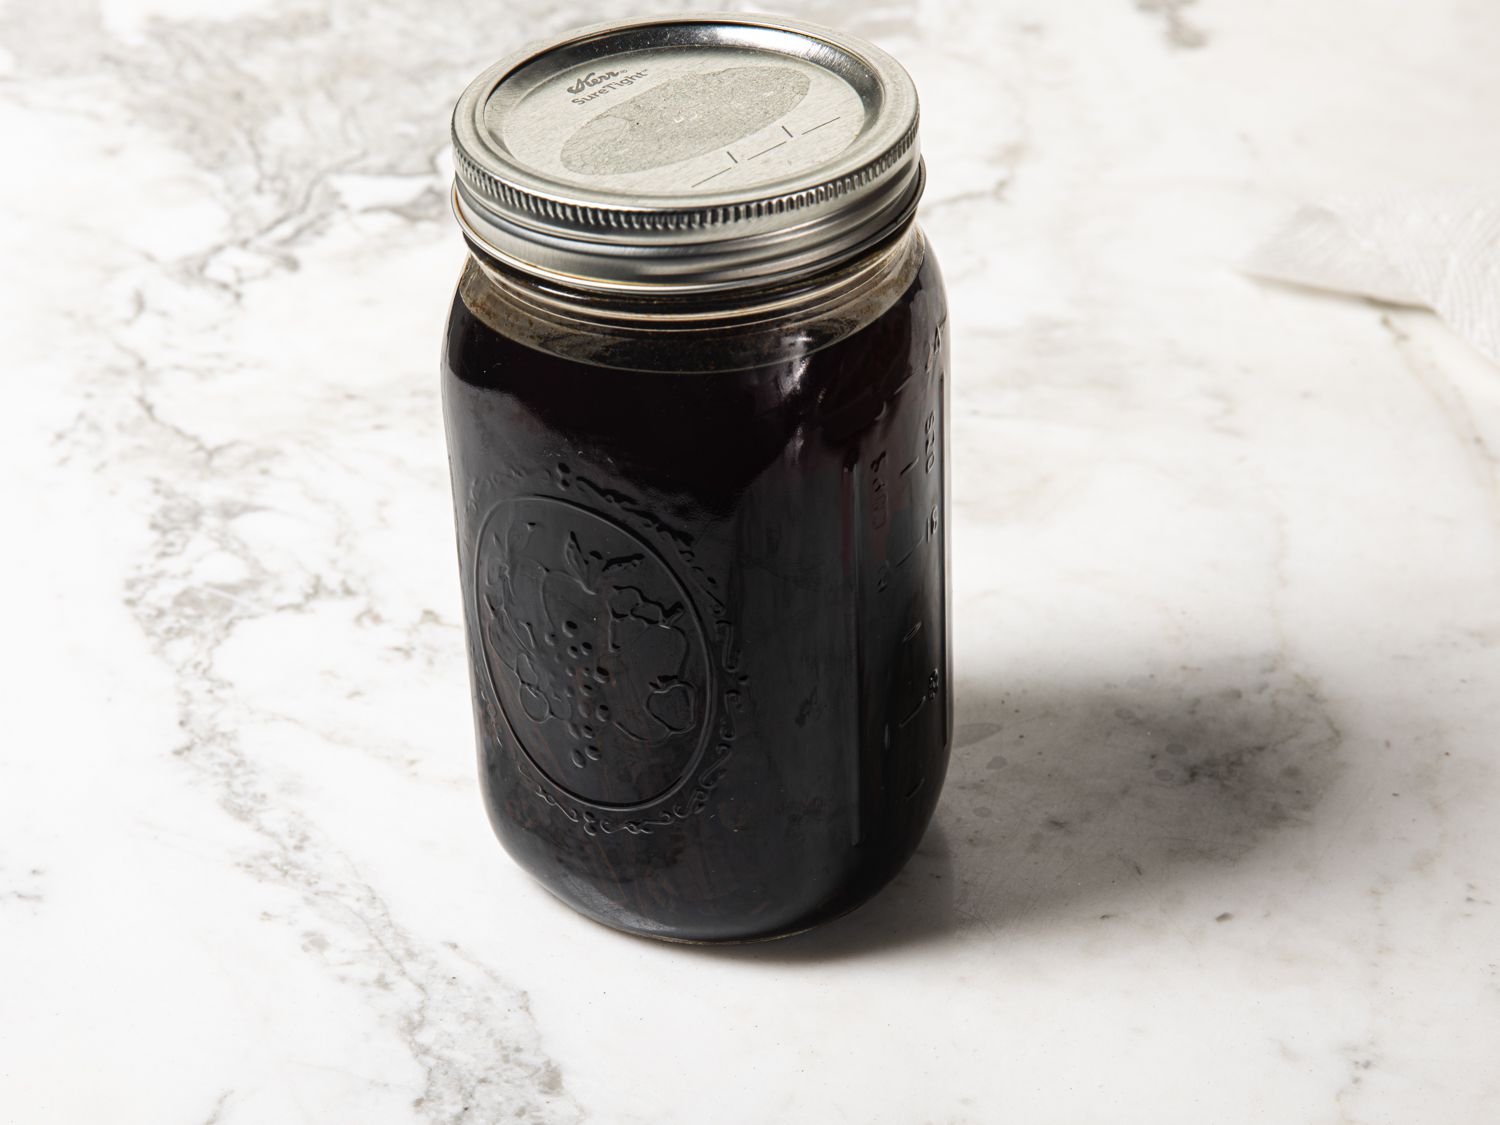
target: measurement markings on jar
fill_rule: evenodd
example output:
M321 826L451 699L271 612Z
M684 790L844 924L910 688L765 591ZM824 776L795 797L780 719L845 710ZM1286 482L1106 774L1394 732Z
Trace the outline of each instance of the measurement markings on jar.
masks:
M753 160L785 145L787 141L783 140L746 158L749 161Z
M841 119L841 115L820 123L805 130L799 135L803 136L822 128L827 125L831 124Z
M924 532L916 541L894 564L895 568L899 570L920 550L927 541L929 537L924 526Z
M795 134L784 124L778 126L788 139L780 141L745 158L748 163L786 144L790 140L807 135L841 119L841 114ZM692 184L694 188L707 183L731 170L733 166L741 162L730 150L724 150L731 162L731 167L724 168Z
M695 187L700 186L732 170L732 166L722 169L698 181L691 186Z
M731 170L733 166L740 162L731 151L726 149L725 154L731 162L731 166L722 169L698 181L692 185L695 188L714 179L723 174Z

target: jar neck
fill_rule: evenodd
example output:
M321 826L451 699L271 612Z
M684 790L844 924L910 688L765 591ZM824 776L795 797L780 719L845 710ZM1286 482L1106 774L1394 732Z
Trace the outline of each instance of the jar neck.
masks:
M923 237L914 219L910 219L885 240L857 258L811 276L767 287L747 287L710 293L655 293L645 289L598 291L572 287L523 272L496 259L469 240L470 257L489 283L506 299L547 318L601 326L638 327L654 331L690 331L753 324L797 314L815 316L821 310L847 304L886 285L895 275L908 273L924 251Z

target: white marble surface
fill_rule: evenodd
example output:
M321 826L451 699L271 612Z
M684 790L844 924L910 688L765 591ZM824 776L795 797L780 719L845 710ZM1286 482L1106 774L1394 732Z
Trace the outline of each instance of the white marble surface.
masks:
M1251 282L1235 266L1283 207L1324 186L1496 173L1500 11L1491 1L1003 0L826 0L787 8L874 38L909 63L925 98L931 188L924 216L951 283L956 359L953 447L959 746L934 830L900 882L868 908L815 936L761 948L704 953L623 938L574 917L513 867L493 841L478 802L434 364L461 245L445 207L448 107L470 75L523 40L659 3L419 3L11 0L0 16L0 232L5 386L0 421L7 734L0 746L0 1119L9 1122L587 1122L622 1123L1480 1122L1495 1119L1500 1049L1500 375L1431 316Z

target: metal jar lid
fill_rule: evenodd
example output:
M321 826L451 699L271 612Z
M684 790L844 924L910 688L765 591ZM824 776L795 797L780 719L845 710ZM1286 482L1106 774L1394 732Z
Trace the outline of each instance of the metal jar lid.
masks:
M591 26L507 58L481 74L461 95L452 118L457 173L452 204L466 236L477 249L513 267L565 284L609 291L706 292L788 280L854 258L902 226L915 209L925 177L917 146L918 97L909 75L890 55L860 40L803 21L751 14L693 14Z

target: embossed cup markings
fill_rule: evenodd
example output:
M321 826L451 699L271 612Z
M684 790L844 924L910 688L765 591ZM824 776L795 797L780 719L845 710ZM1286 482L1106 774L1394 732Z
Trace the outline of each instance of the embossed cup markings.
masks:
M882 452L870 463L870 475L871 517L872 526L877 529L884 527L888 519L889 503L886 480L883 471L887 456L886 452Z
M865 531L867 549L879 559L871 577L875 594L883 600L885 613L907 615L905 627L892 638L898 652L884 687L891 704L880 733L893 784L899 784L903 801L916 801L925 789L927 778L921 750L932 737L933 724L942 722L941 711L933 708L944 699L944 670L939 660L945 644L940 616L942 607L922 600L908 601L910 590L926 586L922 579L905 572L934 565L934 553L941 549L941 435L937 410L928 410L921 417L921 426L908 432L909 445L897 451L898 462L889 449L878 449L864 459ZM901 466L893 477L887 468L895 462ZM900 605L891 604L892 597L902 598Z
M881 562L875 572L876 591L883 592L889 588L893 571L903 568L928 544L936 539L940 530L940 504L933 501L924 515L913 519L921 532L913 536L908 546L893 562L888 558ZM889 453L882 451L869 462L868 481L868 516L871 530L882 532L891 521L891 489L884 470ZM925 423L923 453L907 462L899 472L898 485L905 485L908 506L914 507L918 502L917 485L907 478L916 465L925 464L925 474L930 476L938 466L936 416L930 412Z
M908 726L915 720L931 701L937 697L941 689L942 680L940 670L934 667L929 673L923 685L922 693L912 705L904 717L898 720L898 728L904 728Z

